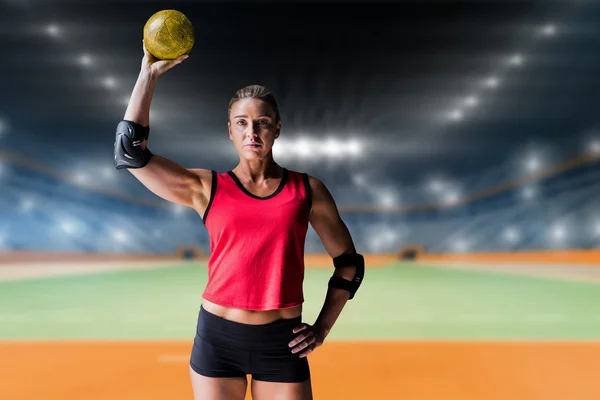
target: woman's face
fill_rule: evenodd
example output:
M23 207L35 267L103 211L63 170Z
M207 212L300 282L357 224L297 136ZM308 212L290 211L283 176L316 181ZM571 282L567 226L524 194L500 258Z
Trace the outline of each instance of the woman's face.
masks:
M271 152L275 139L279 137L281 126L281 121L276 122L276 115L271 105L259 99L253 98L244 98L234 103L231 108L228 125L230 138L233 142L241 158L248 160L264 159Z

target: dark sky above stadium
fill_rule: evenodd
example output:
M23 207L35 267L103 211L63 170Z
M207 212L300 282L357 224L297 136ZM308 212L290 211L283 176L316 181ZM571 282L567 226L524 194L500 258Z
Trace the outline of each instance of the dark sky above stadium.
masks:
M125 112L125 102L139 72L143 23L156 11L169 8L185 12L196 28L196 43L188 60L160 78L153 102L151 125L151 149L186 166L230 170L237 161L227 137L227 101L236 90L248 84L263 84L276 94L283 116L282 148L276 156L286 167L346 181L363 170L392 181L417 183L437 173L460 177L513 161L539 149L557 159L572 157L583 151L598 122L600 46L597 24L599 5L584 1L482 1L472 2L428 1L375 3L144 1L122 1L0 0L0 25L3 36L1 72L3 130L0 145L63 168L94 163L105 166L111 163L114 128ZM298 143L323 150L332 138L342 143L352 140L360 144L361 155L323 153L312 158L297 150Z

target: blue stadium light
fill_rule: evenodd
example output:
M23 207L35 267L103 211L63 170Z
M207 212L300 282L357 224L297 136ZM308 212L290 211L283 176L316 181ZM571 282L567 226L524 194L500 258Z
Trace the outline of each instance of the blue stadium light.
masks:
M385 190L385 189L380 191L378 198L381 205L386 208L392 208L398 205L398 199L397 195L390 190Z
M122 243L127 241L127 235L122 231L120 230L116 230L112 232L112 236L115 241Z
M311 157L314 153L310 140L309 140L305 138L299 138L296 142L292 147L292 148L295 152L300 158L306 158Z
M469 243L466 241L461 239L459 240L458 240L454 243L453 247L456 251L461 252L467 251L469 247Z
M551 233L552 237L555 241L562 241L566 236L566 231L563 225L555 225L552 229Z
M520 66L523 64L524 60L523 56L519 54L514 54L509 60L509 64L512 66Z
M505 240L510 241L508 242L514 243L518 241L520 236L519 231L514 228L506 228L503 234Z
M356 139L350 139L346 145L346 151L347 151L349 155L356 156L360 155L363 148L364 147L361 142Z
M328 138L320 147L325 154L332 157L338 157L342 156L344 152L342 143L338 140L334 138Z
M108 180L113 178L116 177L116 171L114 167L110 166L103 166L105 167L101 168L101 175L103 178Z
M600 236L600 221L597 221L595 225L593 230L594 234L594 235L599 236Z
M553 24L546 24L541 28L541 32L543 36L549 37L553 36L556 34L557 30L556 26Z
M65 221L60 224L60 228L65 232L69 234L74 233L76 230L76 228L74 224L70 222L66 221Z
M187 211L187 208L184 206L177 204L170 204L170 208L174 215L181 215Z
M32 200L34 199L27 198L23 198L25 199L22 199L20 204L20 208L22 212L28 212L35 208L36 203Z
M448 205L452 205L456 204L459 200L460 198L458 193L454 192L449 192L444 195L444 204Z
M470 107L474 107L478 105L479 103L479 101L477 97L473 95L469 95L471 96L466 97L464 101L464 105Z
M429 190L433 192L437 193L441 192L444 188L444 184L439 180L435 179L431 181L430 182L428 185Z
M91 66L92 62L93 61L91 56L87 54L83 54L79 56L78 60L81 65L84 66L88 67Z
M362 174L358 174L354 176L353 176L352 180L355 185L361 187L365 186L367 185L367 181L366 177Z
M86 173L78 172L74 177L75 184L76 183L80 185L84 185L88 183L89 181L89 175L85 174Z
M131 95L126 95L122 97L119 104L123 105L127 107L129 104L129 100L130 102Z
M532 187L526 187L525 189L524 187L522 194L525 199L530 199L534 198L536 194L536 190Z
M115 88L117 83L115 78L109 76L103 79L103 85L108 88L110 89Z
M58 25L54 24L49 24L45 29L46 34L47 34L52 37L59 37L61 33L61 31Z
M484 81L484 86L488 88L495 88L498 86L500 82L498 78L494 76L491 76Z
M453 111L449 113L449 119L453 121L458 121L462 120L463 116L463 112L460 110L453 110Z
M587 148L588 152L592 153L593 154L600 154L600 140L596 139L592 139L588 144Z
M534 156L530 156L526 162L526 169L530 172L535 172L540 169L541 163L538 157Z

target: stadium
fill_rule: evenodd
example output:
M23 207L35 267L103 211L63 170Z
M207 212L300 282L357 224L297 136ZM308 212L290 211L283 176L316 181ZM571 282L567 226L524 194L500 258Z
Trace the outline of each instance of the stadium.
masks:
M226 135L227 100L241 86L258 82L270 88L281 103L283 130L272 151L276 160L287 168L316 176L327 185L366 265L365 280L357 297L348 303L323 346L309 357L316 399L600 399L596 375L600 365L600 161L598 4L591 2L521 2L401 3L402 14L392 13L390 4L330 3L331 10L316 14L312 3L235 3L248 28L231 18L231 2L165 2L24 1L0 0L4 47L0 127L0 399L186 399L192 396L188 373L189 354L207 275L210 241L198 212L160 200L126 171L113 168L114 129L127 106L142 56L138 43L145 20L158 9L180 8L195 25L197 40L189 60L161 77L152 105L150 142L153 151L186 166L228 171L236 165L237 155ZM314 320L321 309L333 267L318 235L310 228L305 242L304 319Z

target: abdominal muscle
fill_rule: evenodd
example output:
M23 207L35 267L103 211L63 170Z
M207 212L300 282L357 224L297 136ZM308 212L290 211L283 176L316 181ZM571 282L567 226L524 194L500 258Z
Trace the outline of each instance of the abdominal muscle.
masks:
M278 320L295 318L301 316L302 312L302 305L284 309L260 311L246 310L216 304L204 299L201 306L208 312L224 319L245 324L256 325L267 324Z

